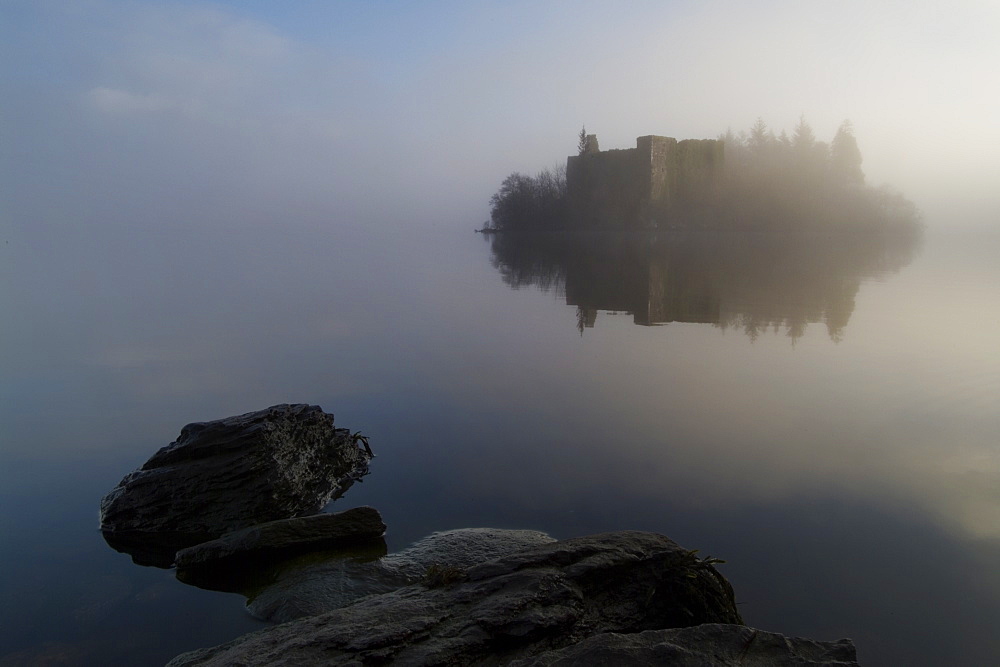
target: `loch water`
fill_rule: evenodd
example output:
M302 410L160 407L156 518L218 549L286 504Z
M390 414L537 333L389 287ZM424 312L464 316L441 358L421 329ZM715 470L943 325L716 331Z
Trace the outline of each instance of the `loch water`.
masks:
M516 238L419 227L259 224L246 228L178 222L158 233L69 234L57 237L11 232L1 249L3 327L0 442L0 665L161 664L182 651L217 644L263 625L245 613L241 596L186 587L169 570L142 567L107 546L96 526L99 498L188 424L287 403L319 403L344 427L367 434L377 455L369 475L330 509L369 504L383 512L391 551L437 530L478 526L539 529L561 538L626 528L655 531L719 559L748 625L792 635L855 640L862 665L995 665L1000 649L1000 351L1000 234L931 226L922 240L721 233Z

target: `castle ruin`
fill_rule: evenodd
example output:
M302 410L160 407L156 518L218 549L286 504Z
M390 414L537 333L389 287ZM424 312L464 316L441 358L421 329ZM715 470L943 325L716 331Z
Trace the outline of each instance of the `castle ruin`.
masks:
M596 135L587 135L584 150L578 155L567 157L566 180L571 219L579 226L625 228L649 226L687 208L709 200L715 191L724 163L724 144L717 140L683 140L653 135L637 137L636 148L600 151Z

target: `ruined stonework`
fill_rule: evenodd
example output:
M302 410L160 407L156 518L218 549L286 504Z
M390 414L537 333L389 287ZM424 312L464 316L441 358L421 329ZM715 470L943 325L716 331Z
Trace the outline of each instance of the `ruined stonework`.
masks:
M635 149L599 151L596 135L587 135L587 151L567 159L566 177L571 219L577 227L643 227L659 222L684 209L707 201L712 197L724 164L723 142L715 140L677 140L673 138L650 135L637 138Z

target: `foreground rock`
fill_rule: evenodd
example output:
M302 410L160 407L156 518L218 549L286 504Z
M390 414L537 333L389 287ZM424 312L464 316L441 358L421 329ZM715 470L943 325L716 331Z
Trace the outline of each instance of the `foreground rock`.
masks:
M544 544L465 569L434 569L423 582L380 595L370 595L346 607L255 632L218 647L181 654L169 664L175 667L191 665L353 664L395 661L407 665L456 664L501 664L572 646L587 638L607 632L630 633L711 623L742 624L730 584L710 564L663 536L649 533L619 532Z
M346 544L356 544L379 539L385 532L385 524L375 507L356 507L351 509L329 514L318 514L290 519L281 519L226 533L217 539L178 551L174 561L179 570L230 568L244 561L266 561L303 551L313 551Z
M170 562L176 550L214 538L231 531L270 521L313 514L367 473L371 450L359 446L348 430L334 427L334 416L314 405L277 405L267 409L215 421L185 425L176 441L156 452L141 468L129 474L101 501L100 524L110 544L119 549L155 547L150 559Z
M364 596L390 592L425 579L428 575L443 580L461 575L464 569L530 548L555 542L552 537L538 531L474 528L446 531L432 534L404 550L375 559L366 554L344 553L313 554L282 563L268 578L266 585L260 586L250 594L247 609L252 615L263 620L282 622L319 614L343 607Z
M833 642L819 642L808 639L794 638L737 625L705 624L687 628L653 630L631 634L606 633L591 637L564 649L544 652L532 658L514 661L510 667L567 667L579 665L614 665L618 667L646 667L650 665L667 665L674 667L732 666L737 667L858 667L856 651L852 641L844 639Z

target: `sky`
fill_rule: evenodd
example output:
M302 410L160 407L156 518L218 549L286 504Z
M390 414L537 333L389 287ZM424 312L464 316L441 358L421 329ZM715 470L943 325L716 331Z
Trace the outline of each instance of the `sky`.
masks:
M1000 64L1000 2L964 0L952 3L873 0L836 2L324 2L188 2L0 0L0 194L8 204L0 214L6 235L24 225L120 224L162 226L165 221L225 218L232 227L285 222L474 228L488 217L488 198L511 171L533 172L562 163L575 149L580 126L598 135L602 148L630 148L641 134L705 139L749 128L759 116L775 131L790 130L803 114L821 140L829 141L843 119L852 120L870 185L890 184L918 203L932 226L992 222L1000 206L1000 87L994 83Z

